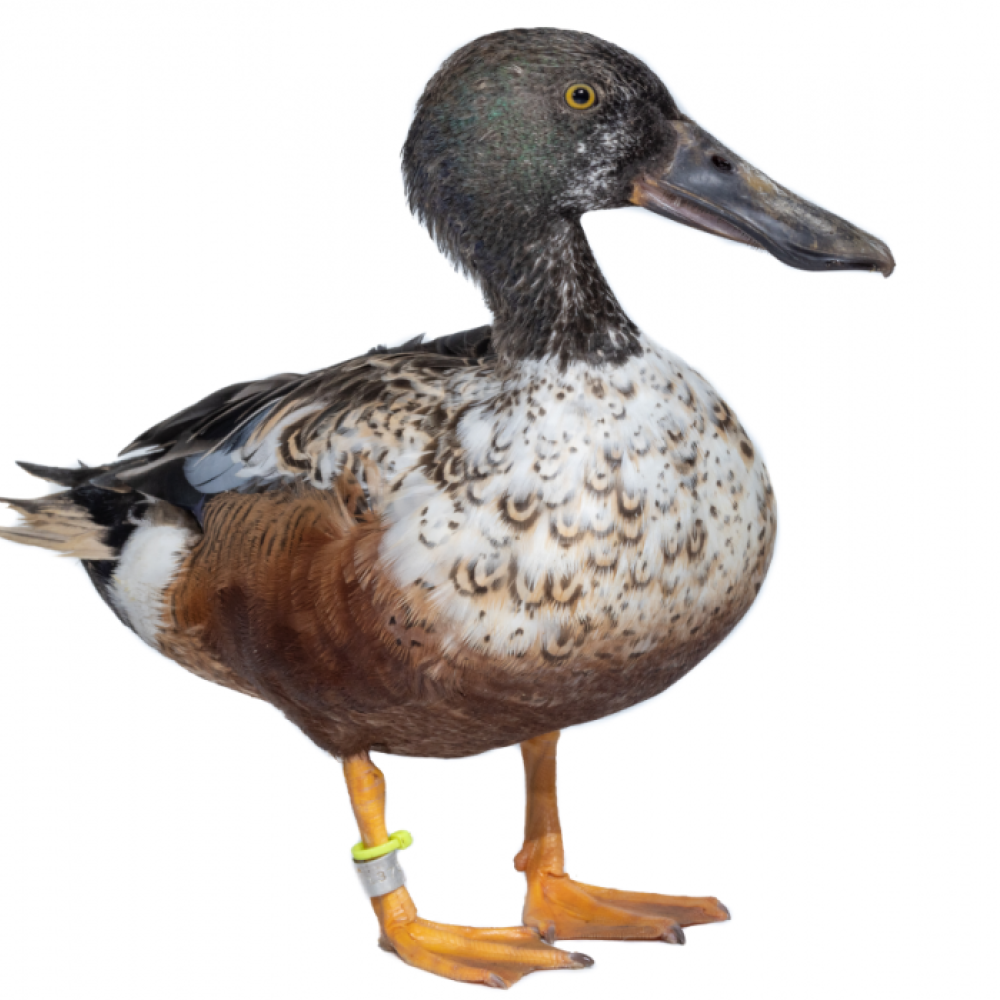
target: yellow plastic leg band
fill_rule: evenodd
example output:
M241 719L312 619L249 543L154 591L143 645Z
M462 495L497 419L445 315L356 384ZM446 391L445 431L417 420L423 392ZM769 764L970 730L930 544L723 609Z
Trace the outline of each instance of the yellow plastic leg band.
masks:
M400 830L391 834L387 842L370 848L366 848L363 841L360 841L352 847L351 851L353 859L358 862L369 861L384 856L394 851L408 848L413 842L412 834L405 830Z

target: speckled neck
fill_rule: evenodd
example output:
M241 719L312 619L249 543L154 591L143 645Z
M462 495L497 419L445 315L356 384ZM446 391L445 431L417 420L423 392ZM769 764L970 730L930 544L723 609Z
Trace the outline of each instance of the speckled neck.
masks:
M514 241L506 240L496 249L482 243L476 246L474 271L495 318L492 338L501 361L508 363L554 357L562 367L574 361L618 365L641 353L638 329L624 312L602 274L578 219L548 220L531 238Z

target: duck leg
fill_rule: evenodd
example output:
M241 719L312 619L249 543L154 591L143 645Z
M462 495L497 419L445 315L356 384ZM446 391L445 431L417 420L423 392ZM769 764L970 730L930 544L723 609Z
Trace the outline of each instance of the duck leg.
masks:
M562 951L541 940L535 930L524 926L504 928L477 928L440 924L420 918L406 887L401 887L371 900L381 928L380 946L396 952L406 963L447 978L501 988L508 987L530 972L546 969L581 968L593 964L589 956ZM365 846L372 847L387 843L389 839L384 817L385 783L382 773L366 753L344 760L344 770L352 805Z
M565 873L563 844L556 797L556 749L559 732L552 732L521 743L526 775L527 801L525 843L515 859L515 867L527 875L528 888L522 923L537 930L549 943L559 939L658 939L674 943L684 943L683 927L730 919L727 909L714 897L687 897L623 891L592 886L574 881Z

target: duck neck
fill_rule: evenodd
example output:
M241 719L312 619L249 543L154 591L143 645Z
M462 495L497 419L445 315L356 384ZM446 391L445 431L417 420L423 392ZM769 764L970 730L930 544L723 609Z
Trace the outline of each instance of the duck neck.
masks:
M600 271L578 218L550 220L527 239L521 227L511 227L519 236L496 247L476 246L475 270L494 318L492 339L500 360L507 363L531 359L556 358L562 367L577 359L593 364L620 364L641 353L638 330L624 312Z

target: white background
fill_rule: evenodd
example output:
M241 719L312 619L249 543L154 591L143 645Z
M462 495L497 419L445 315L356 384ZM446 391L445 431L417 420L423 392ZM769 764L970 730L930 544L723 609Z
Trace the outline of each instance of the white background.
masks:
M53 464L106 461L142 429L216 388L238 380L329 365L378 343L468 328L488 320L476 290L451 272L404 207L397 158L421 86L452 49L490 29L546 24L589 30L634 51L662 75L685 112L776 179L888 241L899 261L896 276L808 274L633 208L589 217L585 227L618 296L640 326L711 378L765 452L779 499L779 548L758 605L721 649L666 696L563 737L560 784L570 872L587 882L654 891L718 894L734 911L732 924L691 930L687 947L587 942L593 970L533 975L516 987L522 997L997 997L998 818L997 537L996 101L994 33L970 3L839 2L425 3L344 7L331 2L5 3L0 7L0 493L32 496L45 489L11 465L15 457ZM206 998L465 997L470 989L411 970L376 948L377 926L347 860L355 832L339 768L269 707L205 683L151 652L111 617L75 563L7 544L0 556L0 995L18 1000ZM516 924L524 885L510 862L520 843L523 799L519 752L513 748L458 762L380 758L389 784L389 827L410 827L417 843L403 858L422 914L455 923Z

